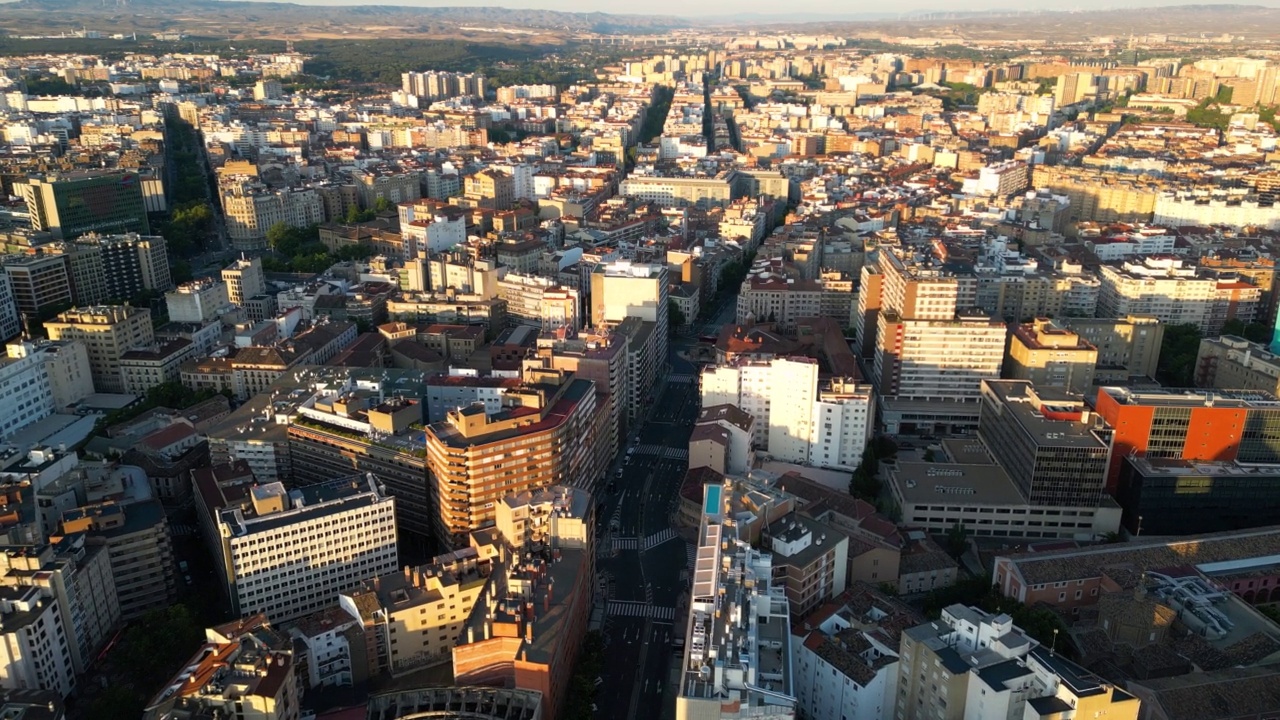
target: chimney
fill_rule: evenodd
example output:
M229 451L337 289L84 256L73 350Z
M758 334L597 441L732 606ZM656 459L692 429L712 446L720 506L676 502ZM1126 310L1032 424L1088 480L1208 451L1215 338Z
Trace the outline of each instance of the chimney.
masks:
M533 641L533 626L532 619L531 619L525 623L525 641L531 644Z

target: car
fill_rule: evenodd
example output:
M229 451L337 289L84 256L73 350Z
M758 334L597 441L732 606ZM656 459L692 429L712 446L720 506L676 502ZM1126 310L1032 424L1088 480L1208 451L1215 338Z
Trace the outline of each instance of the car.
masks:
M636 450L636 446L631 446L633 447L628 448L626 452L626 456L629 458L635 451Z
M189 572L189 566L187 561L183 560L179 563L180 570L185 574Z
M193 584L192 577L188 574L183 576L185 577L184 578L185 582L189 585Z
M623 471L622 469L618 469L615 473L615 479L621 479L623 476Z

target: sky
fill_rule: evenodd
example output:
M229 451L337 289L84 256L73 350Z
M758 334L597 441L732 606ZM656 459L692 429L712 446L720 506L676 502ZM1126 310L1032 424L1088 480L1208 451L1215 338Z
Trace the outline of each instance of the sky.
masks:
M836 0L791 0L783 5L773 0L702 0L694 4L684 0L650 0L644 4L622 3L615 0L517 0L470 2L463 0L436 2L417 0L289 0L303 5L389 5L435 7L501 7L578 12L602 12L618 14L655 14L704 19L722 18L728 22L744 14L761 15L780 22L801 13L811 17L795 18L808 21L827 17L833 19L855 19L858 15L934 11L963 11L1001 9L1073 11L1194 4L1198 5L1227 4L1275 7L1277 2L1206 0L1188 2L1184 0L1074 0L1059 3L1055 0L900 0L891 3L843 2Z

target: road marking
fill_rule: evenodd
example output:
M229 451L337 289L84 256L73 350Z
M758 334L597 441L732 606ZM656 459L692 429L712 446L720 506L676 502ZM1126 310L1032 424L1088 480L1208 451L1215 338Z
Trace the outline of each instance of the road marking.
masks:
M638 548L639 542L636 537L616 537L612 539L612 548L614 551L625 550L634 550Z
M660 532L646 537L644 543L644 550L649 550L676 537L677 533L674 529L668 528Z
M642 617L651 619L656 622L663 621L670 623L674 621L675 608L654 606L643 602L633 601L609 601L608 610L610 615L633 617Z

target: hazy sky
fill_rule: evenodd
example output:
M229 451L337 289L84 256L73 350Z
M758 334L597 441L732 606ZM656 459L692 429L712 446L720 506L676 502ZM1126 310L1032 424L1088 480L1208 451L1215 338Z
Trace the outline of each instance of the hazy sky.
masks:
M1063 3L1052 0L945 0L900 0L891 3L843 2L836 0L792 0L784 4L771 0L704 0L692 3L685 0L651 0L643 4L618 2L609 0L508 0L501 2L467 2L463 0L436 2L417 0L291 0L299 4L332 5L386 5L440 7L502 7L585 12L594 11L622 14L663 14L694 18L722 17L731 21L734 14L746 13L777 16L780 20L793 13L845 17L863 14L906 13L925 11L954 11L1004 9L1070 11L1195 4L1237 4L1275 7L1277 2L1252 2L1248 0L1202 0L1195 2L1180 0L1072 0Z

